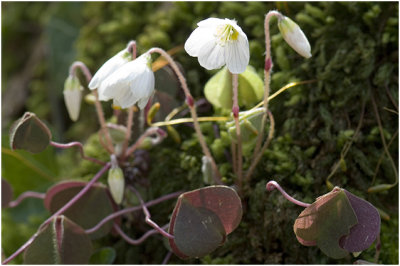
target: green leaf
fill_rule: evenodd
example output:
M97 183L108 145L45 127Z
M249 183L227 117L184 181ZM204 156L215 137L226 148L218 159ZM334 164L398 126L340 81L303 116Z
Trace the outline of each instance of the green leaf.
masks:
M2 208L7 207L7 206L11 201L13 197L13 193L11 185L5 180L3 179L1 179L1 206Z
M114 248L110 247L106 247L98 249L94 252L90 259L90 264L112 264L114 261L116 257L116 252Z
M239 115L239 123L241 135L241 139L242 143L249 143L255 140L258 135L262 131L261 127L262 121L264 114L264 108L258 108L252 110L240 112ZM226 123L230 137L236 142L237 141L236 134L236 130L235 121L230 121Z
M226 67L224 67L213 76L205 85L204 92L207 99L214 107L226 109L230 110L232 107L232 79L231 75ZM264 93L264 89L263 82L252 67L248 66L245 71L238 76L238 97L239 105L249 108L260 101L261 101Z
M225 237L235 229L240 222L242 215L242 210L241 201L235 190L226 186L209 186L182 194L178 199L177 203L173 212L171 219L169 231L175 238L169 240L170 245L175 254L182 258L199 257L206 255L214 250L225 241Z
M112 200L108 189L103 184L95 183L77 202L64 212L63 214L86 230L91 228L94 226L104 218L114 212L118 208ZM73 181L67 181L56 184L47 191L44 201L44 205L51 213L55 213L77 194L79 193L86 184L85 182ZM105 224L98 230L89 235L93 240L104 236L108 234L112 228L113 221L110 221Z
M2 146L2 177L10 183L13 188L15 197L28 190L41 191L45 191L57 177L58 173L58 163L52 146L48 146L42 153L34 154L23 150L13 151L8 146L8 139L5 135L1 138L3 143L6 147Z
M32 153L38 153L44 150L49 144L52 136L50 131L44 123L39 119L38 119L34 113L26 112L23 117L16 121L13 125L10 130L10 144L12 149L21 149L26 150Z
M338 187L331 191L331 192L320 197L312 204L303 211L296 220L294 226L294 231L299 240L300 243L307 245L316 244L321 250L325 254L330 257L337 259L345 257L348 253L348 252L339 246L339 241L341 237L349 234L351 228L358 223L357 217L344 191Z
M37 236L29 247L25 250L24 257L24 264L87 264L92 253L92 244L89 237L85 233L83 229L63 215L56 217L48 224L40 228Z

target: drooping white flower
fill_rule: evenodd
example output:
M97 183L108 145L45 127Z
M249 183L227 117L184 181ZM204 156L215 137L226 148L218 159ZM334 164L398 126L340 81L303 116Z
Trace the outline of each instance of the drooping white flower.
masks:
M125 49L121 51L104 63L100 68L95 74L88 85L89 89L93 90L100 87L102 81L103 81L116 70L123 65L128 62L131 61L132 56L129 52L127 48L125 48Z
M198 27L191 34L186 42L184 47L189 56L198 57L199 64L208 70L217 69L226 64L226 65L231 73L238 74L244 72L249 62L249 43L246 35L234 20L213 18L209 18L198 23Z
M154 74L150 65L151 61L151 57L149 53L145 53L136 59L121 66L103 81L102 81L98 90L100 100L106 101L112 99L114 100L114 104L123 108L127 108L132 106L136 103L138 103L139 108L143 109L154 92Z
M298 53L302 56L306 58L311 58L311 48L309 43L305 35L299 26L293 21L289 18L285 16L281 16L278 22L278 26L281 33L286 42Z

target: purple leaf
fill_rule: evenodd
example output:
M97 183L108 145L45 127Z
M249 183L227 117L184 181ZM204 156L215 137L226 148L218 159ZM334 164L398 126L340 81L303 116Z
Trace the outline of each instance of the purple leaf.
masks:
M95 183L86 194L85 194L74 204L64 212L64 215L85 229L91 228L104 218L118 209L107 188L102 183ZM52 213L54 213L63 206L77 194L79 193L86 184L86 182L74 181L67 181L56 184L47 191L44 201L44 206ZM113 221L110 221L105 224L98 230L90 234L90 238L94 239L102 237L108 234L112 228ZM116 219L118 223L120 219Z
M12 149L21 149L26 150L32 153L38 153L44 150L49 144L52 137L50 130L48 128L34 113L26 112L23 117L16 121L12 126L10 130L10 144Z
M346 190L344 190L357 217L358 224L354 226L350 229L350 234L342 237L339 242L340 246L350 252L360 252L366 249L373 243L380 231L380 216L378 211L373 205L366 201L354 195Z
M90 239L86 234L83 229L64 216L56 216L49 224L48 224L41 227L37 233L37 237L33 240L32 244L25 250L24 257L24 264L88 264L93 249Z

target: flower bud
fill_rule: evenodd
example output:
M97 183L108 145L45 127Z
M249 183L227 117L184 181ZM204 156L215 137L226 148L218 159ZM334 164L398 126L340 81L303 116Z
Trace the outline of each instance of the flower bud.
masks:
M212 184L213 182L213 172L211 163L211 159L209 157L205 156L203 156L202 159L202 165L201 169L203 176L203 182L206 184Z
M303 32L297 24L289 18L285 16L281 16L283 17L279 19L278 24L279 29L285 40L294 50L302 56L306 58L310 58L311 56L311 48L309 43L306 37Z
M63 92L64 96L64 100L68 111L69 117L70 117L72 121L76 121L78 119L80 111L82 96L83 87L80 83L79 79L75 76L69 75L64 84L64 90Z
M122 201L124 193L125 182L123 172L121 168L117 166L116 167L112 167L109 171L108 176L108 183L112 197L117 204L120 204Z

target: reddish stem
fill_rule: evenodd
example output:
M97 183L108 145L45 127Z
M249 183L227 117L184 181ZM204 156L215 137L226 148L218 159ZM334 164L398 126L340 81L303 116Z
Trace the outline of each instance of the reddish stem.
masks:
M139 200L141 204L141 206L146 217L145 218L145 222L151 226L161 234L165 237L166 237L173 240L174 236L168 233L161 228L160 228L158 224L151 220L151 215L144 202L143 199L140 194L133 186L129 186L129 190L130 189L135 193Z
M101 161L97 159L86 156L85 156L82 143L78 142L77 141L64 144L51 141L50 144L51 145L55 147L65 149L70 148L76 146L78 147L81 155L83 159L88 160L101 165L106 165L106 163Z
M150 127L152 128L148 128L140 137L131 147L129 147L123 156L123 158L125 158L131 155L140 145L144 140L145 138L154 134L156 134L160 141L162 141L160 140L166 137L166 136L165 132L157 127Z
M138 245L145 241L150 236L158 233L158 230L154 229L152 229L146 232L143 236L136 240L131 238L123 232L123 231L120 227L120 226L114 223L114 228L117 232L124 240L130 244L134 245ZM164 225L163 228L167 228L168 227L168 223L167 225Z
M70 75L75 76L76 76L76 69L79 68L80 68L85 76L86 79L88 83L89 83L92 78L92 75L90 71L84 63L79 61L75 61L70 67L69 72Z
M12 208L18 206L24 199L29 198L33 198L44 199L46 194L44 193L35 192L31 191L27 191L23 193L17 198L17 199L13 201L8 204L8 207Z
M50 223L53 218L57 216L62 214L64 212L80 199L91 187L110 167L110 163L107 163L92 179L91 181L87 183L83 189L77 194L67 203L51 216L40 226L44 226ZM7 264L26 249L28 247L29 247L38 235L38 233L35 233L32 237L15 252L1 263L3 264Z
M90 234L101 228L104 224L113 219L124 214L125 214L140 210L142 209L142 206L135 206L133 207L132 207L120 210L106 217L98 223L98 224L91 228L84 231L88 234ZM182 191L178 191L170 194L168 194L154 200L148 201L150 202L145 203L145 206L148 207L152 206L167 200L179 197L183 192Z
M273 191L276 187L286 199L295 204L306 208L310 206L312 204L305 203L297 200L292 197L285 192L279 184L275 181L269 181L266 186L266 189L269 191Z

